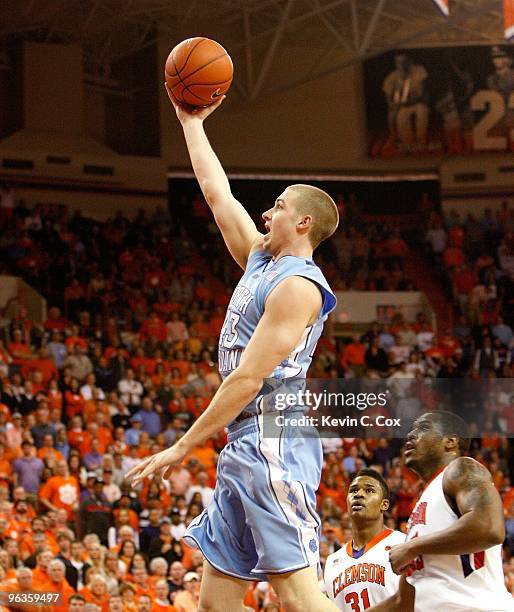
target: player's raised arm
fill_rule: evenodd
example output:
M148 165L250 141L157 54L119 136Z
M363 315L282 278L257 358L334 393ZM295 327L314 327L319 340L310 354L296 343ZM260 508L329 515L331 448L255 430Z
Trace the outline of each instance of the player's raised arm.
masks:
M262 238L250 216L240 202L236 200L232 194L228 178L207 137L202 122L223 103L224 96L209 107L190 110L177 103L166 85L167 91L183 129L187 146L194 172L206 201L213 213L216 222L223 236L225 242L231 254L240 267L244 269L251 249Z
M398 592L394 595L383 601L379 604L368 609L368 612L411 612L414 610L415 590L406 580L405 576L402 576L400 580Z
M505 537L504 519L501 498L493 482L489 471L471 457L459 457L449 464L443 479L443 489L446 496L453 504L460 517L450 527L429 535L421 536L393 548L390 552L391 565L396 573L404 571L410 562L420 555L451 555L472 554L502 543Z
M297 345L306 327L312 324L318 317L322 304L321 293L314 283L304 278L292 276L282 281L271 293L267 299L264 313L241 358L240 364L222 383L205 412L200 416L188 432L172 447L145 460L126 474L126 478L133 478L133 485L160 469L169 466L163 477L168 477L173 467L179 463L188 452L222 429L238 415L248 403L254 399L261 388L264 380L292 351Z

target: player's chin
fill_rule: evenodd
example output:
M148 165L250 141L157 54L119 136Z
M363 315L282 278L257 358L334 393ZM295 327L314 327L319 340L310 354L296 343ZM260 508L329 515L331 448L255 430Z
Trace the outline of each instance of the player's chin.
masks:
M415 458L412 453L407 454L409 455L404 455L404 462L405 466L409 468L413 468L415 466L416 462Z

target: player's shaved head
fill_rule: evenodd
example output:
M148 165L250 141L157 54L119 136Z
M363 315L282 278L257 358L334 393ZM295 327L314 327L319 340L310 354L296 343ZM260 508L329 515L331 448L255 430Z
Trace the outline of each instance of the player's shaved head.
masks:
M423 418L428 419L436 430L440 433L442 437L455 437L458 439L459 449L462 455L468 452L470 447L469 430L468 426L462 418L452 412L444 411L435 411L437 412L426 413Z
M339 221L339 216L336 204L332 198L324 191L314 186L302 184L296 184L288 187L288 189L295 193L294 206L301 215L311 215L313 219L312 227L309 233L309 237L312 247L315 248L323 241L330 237L336 231Z

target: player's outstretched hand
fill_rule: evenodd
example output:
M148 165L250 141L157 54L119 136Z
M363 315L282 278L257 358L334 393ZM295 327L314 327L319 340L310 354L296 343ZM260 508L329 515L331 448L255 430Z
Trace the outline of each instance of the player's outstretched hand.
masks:
M203 121L215 111L223 102L226 97L225 95L221 96L218 100L209 106L205 107L196 107L179 102L174 96L172 92L166 83L164 83L168 96L174 108L180 123L183 124L191 119Z
M128 471L124 478L131 482L131 486L135 487L142 481L156 472L164 469L162 476L165 479L169 478L176 466L181 463L186 454L177 444L165 450L148 457Z
M399 575L406 572L408 570L411 563L417 555L413 550L410 542L393 546L389 552L389 559L394 573Z

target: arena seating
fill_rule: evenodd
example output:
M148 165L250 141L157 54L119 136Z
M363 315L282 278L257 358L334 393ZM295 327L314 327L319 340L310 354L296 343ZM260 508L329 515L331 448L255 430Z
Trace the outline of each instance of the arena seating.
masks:
M22 580L31 578L33 588L83 597L92 610L108 611L108 598L119 594L127 611L143 594L151 593L154 610L195 610L201 578L203 555L180 541L186 527L210 501L216 481L216 462L226 440L223 432L192 452L167 484L157 477L134 491L124 480L124 473L141 459L176 442L207 405L221 381L217 369L217 343L231 289L238 274L217 236L189 233L187 220L178 227L160 207L151 216L142 210L131 221L120 212L105 224L44 205L29 211L19 204L12 217L1 219L0 272L21 276L48 299L48 318L41 323L31 320L20 298L1 319L0 350L0 590L16 590ZM373 325L363 334L349 334L347 338L323 338L314 357L310 376L317 378L377 376L384 378L512 378L514 284L511 275L514 212L505 208L495 216L487 212L480 220L432 213L425 243L434 271L452 299L458 319L454 329L437 333L421 314L416 324L407 324L399 314L388 326ZM403 529L421 488L415 476L402 465L399 440L324 440L325 461L318 501L322 521L321 560L351 537L345 497L351 474L362 467L377 466L386 478L393 495L387 525ZM408 241L385 226L349 220L320 254L329 281L336 289L405 290L415 288L402 263L409 251ZM489 468L504 501L507 531L504 568L507 586L514 595L514 489L511 485L512 446L506 434L490 433L475 438L472 455ZM275 595L265 582L250 585L245 604L257 611L278 609Z

